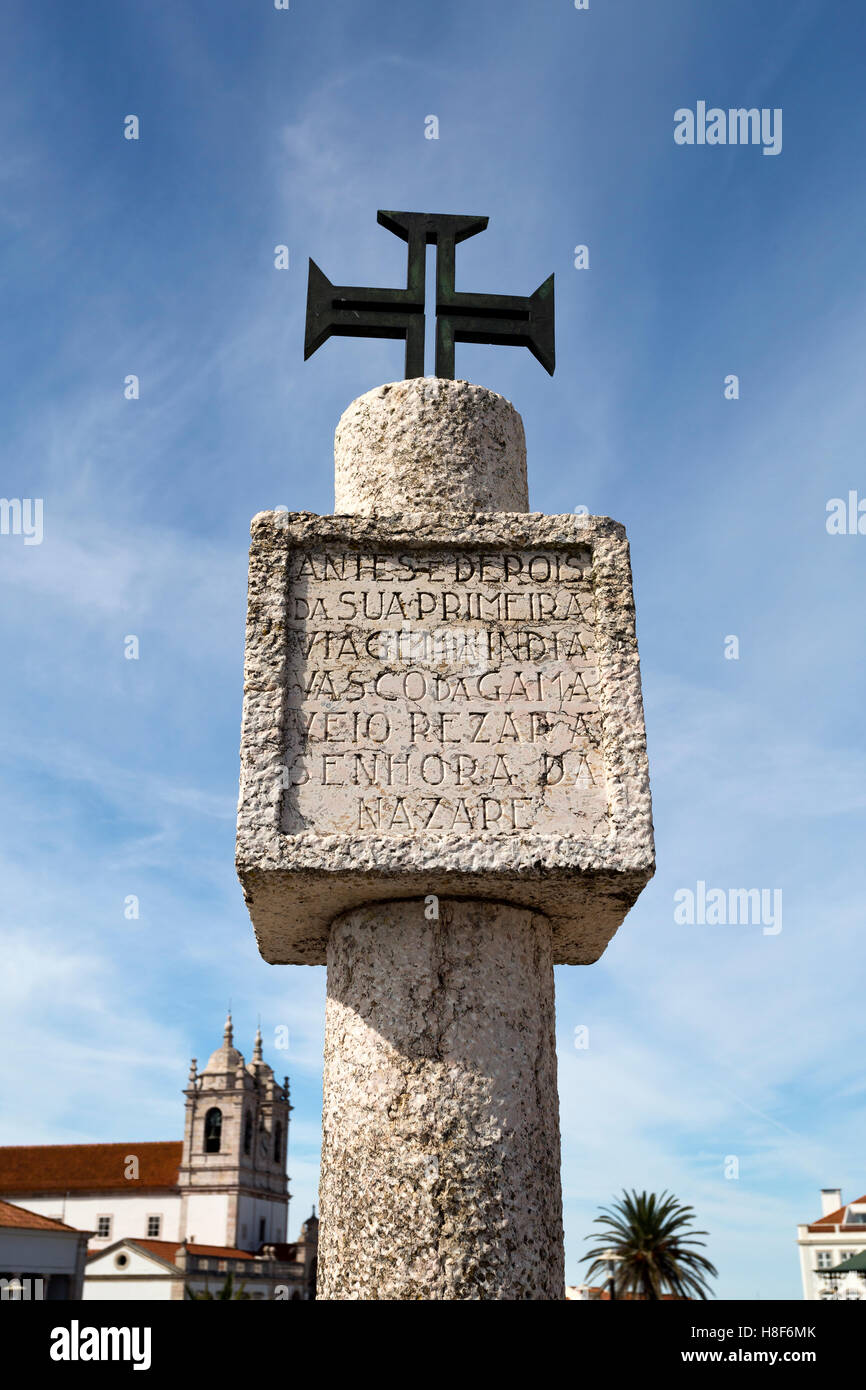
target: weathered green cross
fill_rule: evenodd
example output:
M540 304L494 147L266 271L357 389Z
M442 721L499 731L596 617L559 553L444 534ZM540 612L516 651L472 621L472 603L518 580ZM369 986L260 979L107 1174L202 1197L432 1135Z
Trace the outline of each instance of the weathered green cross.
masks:
M520 345L528 348L551 376L555 370L553 274L530 297L463 293L455 290L455 245L487 228L488 217L378 211L378 222L409 244L406 289L379 289L333 285L314 262L310 259L305 340L305 361L332 335L406 339L405 377L424 376L426 246L437 245L436 300L436 377L455 378L455 342Z

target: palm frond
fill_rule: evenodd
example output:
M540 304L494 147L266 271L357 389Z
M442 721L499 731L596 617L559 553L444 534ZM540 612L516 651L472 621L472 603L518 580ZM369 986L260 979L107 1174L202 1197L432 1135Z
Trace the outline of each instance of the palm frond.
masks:
M585 1238L603 1241L581 1258L590 1263L585 1276L588 1280L599 1274L611 1278L610 1261L604 1257L612 1251L617 1257L613 1279L615 1296L659 1300L667 1293L682 1298L707 1299L709 1279L717 1277L717 1271L711 1262L694 1247L704 1247L706 1231L694 1228L695 1210L666 1191L660 1194L624 1190L621 1196L602 1209L594 1224L601 1229Z

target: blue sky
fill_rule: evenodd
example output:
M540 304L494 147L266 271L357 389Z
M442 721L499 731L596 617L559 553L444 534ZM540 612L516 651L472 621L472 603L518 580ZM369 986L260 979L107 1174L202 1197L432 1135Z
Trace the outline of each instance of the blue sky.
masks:
M2 678L0 844L3 896L2 1043L6 1057L0 1143L180 1137L187 1061L217 1047L229 997L245 1052L260 1014L269 1060L293 1079L292 1233L315 1199L325 970L269 966L259 959L233 868L248 528L253 513L277 505L328 513L333 505L332 430L352 398L403 373L400 344L337 339L302 363L307 256L338 283L400 285L406 248L375 223L377 207L489 214L489 230L458 250L458 288L525 294L556 272L558 366L551 380L525 351L458 345L457 373L507 395L525 418L532 508L563 513L582 505L625 523L631 540L659 863L657 874L598 965L556 972L568 1282L597 1208L623 1187L668 1188L697 1208L724 1298L800 1298L795 1224L816 1218L820 1186L866 1191L862 1005L865 536L826 533L827 500L866 490L866 424L862 56L866 8L839 0L596 0L582 13L569 0L295 1L282 13L268 0L91 0L86 6L9 0L1 12L2 495L44 499L44 543L0 535ZM783 108L783 151L674 144L674 110L697 104ZM783 890L783 931L676 924L673 893L698 883ZM268 1044L280 1024L291 1028L287 1054ZM140 140L122 138L128 113L141 118ZM274 269L274 245L289 245L290 269ZM140 376L140 400L123 399L127 374ZM590 269L573 268L576 244L590 246ZM139 636L140 660L124 660L126 635ZM723 398L728 373L740 376L740 399ZM139 896L140 920L123 918L127 895ZM439 116L440 139L423 138L428 114ZM724 659L726 636L739 636L739 660ZM576 1026L589 1027L590 1048L573 1047Z

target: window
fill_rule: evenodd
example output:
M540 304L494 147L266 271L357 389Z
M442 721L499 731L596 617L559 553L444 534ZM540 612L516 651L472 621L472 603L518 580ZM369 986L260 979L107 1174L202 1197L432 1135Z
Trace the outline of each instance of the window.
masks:
M111 1237L112 1219L111 1215L97 1215L97 1229L96 1234L98 1239L108 1239Z
M281 1122L277 1122L275 1126L274 1135L274 1161L279 1162L281 1158L282 1140L282 1126Z
M851 1225L866 1224L866 1212L862 1211L854 1211L849 1209L845 1225Z
M114 1263L117 1268L124 1268L128 1263L128 1256L124 1253L118 1253L115 1257Z
M252 1145L252 1140L253 1122L251 1113L247 1112L244 1123L244 1129L243 1146L245 1154L250 1154Z
M259 1242L263 1244L265 1237L265 1218L260 1218L259 1225Z
M220 1151L222 1120L221 1111L217 1108L212 1108L206 1113L204 1130L205 1144L205 1153L216 1153Z
M156 1239L160 1238L161 1224L161 1215L150 1215L147 1217L146 1230L147 1238Z
M834 1261L833 1256L833 1252L829 1251L817 1251L817 1267L819 1270L832 1268Z

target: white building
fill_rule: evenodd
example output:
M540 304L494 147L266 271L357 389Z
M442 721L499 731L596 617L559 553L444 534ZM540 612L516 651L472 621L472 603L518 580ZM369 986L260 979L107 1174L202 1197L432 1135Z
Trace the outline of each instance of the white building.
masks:
M76 1300L81 1299L89 1232L78 1230L5 1201L0 1201L0 1299L20 1301L55 1300Z
M853 1270L837 1274L831 1272L843 1262L866 1252L866 1196L844 1205L840 1189L821 1189L821 1217L811 1224L798 1226L798 1241L804 1296L806 1300L835 1299L866 1300L866 1274Z
M255 1254L240 1249L183 1242L124 1238L89 1256L83 1294L84 1300L182 1300L188 1297L217 1296L230 1275L236 1295L240 1290L247 1299L299 1300L314 1296L318 1230L318 1221L314 1213L303 1225L300 1240L293 1245L266 1245Z
M233 1027L228 1015L223 1041L200 1074L193 1058L187 1087L183 1141L0 1147L0 1195L50 1219L93 1234L83 1297L118 1298L141 1261L163 1260L150 1274L148 1297L182 1296L187 1271L203 1273L212 1285L211 1272L238 1275L241 1265L261 1292L268 1285L287 1285L301 1297L310 1297L315 1275L316 1218L306 1223L304 1240L294 1246L286 1245L289 1197L286 1163L290 1110L288 1078L280 1086L263 1058L260 1030L249 1065L233 1044Z

